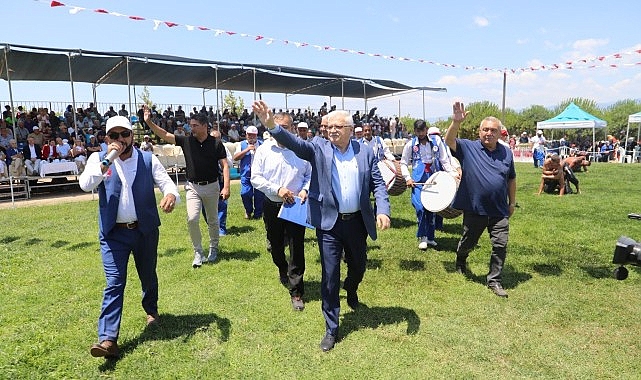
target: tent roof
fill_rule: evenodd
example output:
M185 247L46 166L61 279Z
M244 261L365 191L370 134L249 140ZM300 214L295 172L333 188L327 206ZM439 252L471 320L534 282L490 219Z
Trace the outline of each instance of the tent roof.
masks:
M69 81L99 84L140 85L230 90L240 91L314 95L335 97L372 98L399 92L419 89L389 80L369 79L313 70L274 65L244 64L153 54L125 52L104 52L36 47L19 45L2 44L6 54L0 55L0 78L7 80L46 81ZM423 90L446 91L445 88L422 88ZM9 75L7 75L5 57L9 67Z
M561 113L553 118L543 121L537 123L537 128L542 129L568 129L591 128L604 128L607 124L606 122L588 113L576 105L575 103L571 102Z
M628 123L641 123L641 112L637 112L637 113L629 115L628 119Z

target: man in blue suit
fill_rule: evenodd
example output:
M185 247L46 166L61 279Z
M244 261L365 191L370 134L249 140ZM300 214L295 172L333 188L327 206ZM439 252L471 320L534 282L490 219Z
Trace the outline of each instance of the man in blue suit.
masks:
M347 111L333 111L328 116L328 140L316 136L310 141L302 140L275 124L272 112L265 102L261 100L253 103L253 111L276 140L312 165L312 174L308 198L311 224L315 227L321 258L322 273L321 286L322 310L326 323L326 333L319 346L324 352L333 349L338 333L340 302L340 264L343 251L347 265L347 274L343 287L347 293L347 303L353 309L360 307L357 291L365 273L367 257L367 235L374 241L377 237L376 227L386 230L390 225L390 204L385 184L380 173L372 149L352 139L353 119ZM374 194L377 213L375 216L370 199L370 193Z

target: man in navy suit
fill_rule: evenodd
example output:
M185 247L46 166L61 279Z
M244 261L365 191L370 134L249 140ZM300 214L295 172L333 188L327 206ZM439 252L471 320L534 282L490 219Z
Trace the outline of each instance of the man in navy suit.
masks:
M347 274L343 287L347 293L347 303L353 309L360 307L357 291L365 273L367 257L367 235L374 241L377 236L376 228L387 229L390 225L390 204L385 184L379 171L372 149L352 139L353 119L347 111L334 111L328 114L328 140L318 136L309 141L302 140L275 124L272 111L261 99L253 103L253 111L276 140L312 165L312 174L308 198L311 224L315 227L321 257L322 275L321 286L322 310L326 323L326 333L319 346L324 352L333 349L338 333L340 302L340 264L343 251L347 265ZM370 199L370 193L374 194L377 213L375 216Z

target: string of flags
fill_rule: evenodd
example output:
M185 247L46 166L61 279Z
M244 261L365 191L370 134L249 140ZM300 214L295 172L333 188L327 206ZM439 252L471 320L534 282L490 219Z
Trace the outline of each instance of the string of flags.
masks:
M236 37L245 38L268 45L276 43L302 48L312 48L320 51L344 53L383 59L428 64L448 68L454 68L477 71L517 73L547 70L567 70L600 68L604 67L615 68L634 66L641 67L641 62L627 62L624 58L632 56L641 56L641 49L632 50L624 52L566 61L561 63L531 66L518 68L496 68L445 63L429 60L367 52L359 50L333 47L333 46L278 39L261 35L255 35L205 26L198 26L132 15L128 15L117 12L109 11L103 8L89 9L84 7L69 5L56 0L52 0L49 4L51 8L68 8L68 12L73 15L86 11L119 17L123 17L133 21L145 22L153 22L153 31L162 28L184 28L190 31L200 31L213 34L214 37ZM44 3L49 0L35 0Z

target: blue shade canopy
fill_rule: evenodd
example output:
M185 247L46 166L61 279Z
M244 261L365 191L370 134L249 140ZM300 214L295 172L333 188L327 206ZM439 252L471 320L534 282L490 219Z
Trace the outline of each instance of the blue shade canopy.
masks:
M545 121L537 122L537 128L542 129L568 129L591 128L593 129L598 128L604 128L607 126L607 122L596 117L588 113L576 105L575 103L571 102L565 109L565 110L558 115Z

